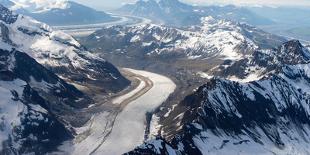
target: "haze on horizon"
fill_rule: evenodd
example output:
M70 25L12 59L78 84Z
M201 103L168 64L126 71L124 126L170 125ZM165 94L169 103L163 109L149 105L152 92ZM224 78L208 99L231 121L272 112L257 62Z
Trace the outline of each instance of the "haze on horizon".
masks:
M273 7L280 6L309 7L310 5L310 0L293 0L295 1L289 0L180 0L182 1L190 4L205 5L209 5L213 4L220 5L226 5L231 4L241 6L269 6ZM112 0L114 1L108 0L72 0L95 8L98 9L115 9L120 7L124 4L129 3L133 3L137 1L138 0Z

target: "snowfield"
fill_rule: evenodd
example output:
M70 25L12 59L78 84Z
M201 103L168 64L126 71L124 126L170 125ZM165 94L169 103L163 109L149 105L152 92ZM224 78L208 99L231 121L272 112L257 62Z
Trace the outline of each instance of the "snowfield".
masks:
M118 116L114 124L113 129L111 133L108 137L106 141L100 146L94 154L100 155L105 154L110 154L119 155L127 152L132 150L137 146L142 144L144 140L145 127L146 117L146 112L151 112L161 105L168 97L175 90L176 86L173 81L166 77L156 74L144 71L135 70L131 69L126 69L131 72L145 77L150 79L153 83L153 87L146 93L139 98L129 104L123 110Z
M4 24L7 28L8 37L8 41L4 41L0 44L7 50L17 49L26 53L32 57L38 62L43 65L47 65L52 67L61 66L67 67L71 65L76 68L82 68L86 65L91 63L80 55L83 55L88 58L95 58L99 60L98 58L89 52L82 49L80 44L71 36L61 31L53 31L53 29L47 25L43 23L37 21L27 16L19 15L15 23L10 24L0 21L0 23Z

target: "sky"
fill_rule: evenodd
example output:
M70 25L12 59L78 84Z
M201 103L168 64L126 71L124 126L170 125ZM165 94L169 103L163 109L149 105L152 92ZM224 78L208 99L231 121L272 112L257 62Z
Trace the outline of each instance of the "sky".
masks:
M227 4L242 5L242 6L246 5L255 6L259 6L263 5L270 6L309 6L310 8L310 0L181 0L181 1L192 4L208 5L209 4ZM112 9L121 7L123 3L132 3L136 1L137 0L72 0L78 2L79 2L98 9Z

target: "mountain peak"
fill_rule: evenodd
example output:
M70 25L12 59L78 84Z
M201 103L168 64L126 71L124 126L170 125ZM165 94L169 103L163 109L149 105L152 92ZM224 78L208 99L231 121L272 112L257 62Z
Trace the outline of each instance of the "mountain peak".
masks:
M279 56L285 60L288 64L292 64L301 63L301 61L306 62L308 62L310 59L310 54L309 50L304 47L300 42L299 40L291 40L287 42L286 42L279 48L278 52Z
M299 40L291 40L286 42L282 45L286 47L291 47L302 48L302 45Z

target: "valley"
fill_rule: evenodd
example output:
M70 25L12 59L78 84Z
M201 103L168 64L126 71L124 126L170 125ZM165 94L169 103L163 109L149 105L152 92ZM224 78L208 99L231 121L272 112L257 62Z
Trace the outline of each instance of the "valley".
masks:
M121 4L112 11L102 10L93 4L107 4L111 2L87 2L60 0L0 0L0 155L170 155L233 155L237 154L278 155L308 155L310 144L310 48L308 40L308 9L300 7L284 8L230 5L212 4L202 5L176 0L141 0L131 3ZM289 15L286 11L299 13L296 17ZM290 22L292 27L287 27Z
M74 140L65 142L59 149L63 151L54 153L62 153L64 152L72 154L80 154L78 153L87 154L121 154L129 151L133 149L144 141L146 121L146 113L150 113L156 110L168 97L174 91L176 86L169 78L153 73L144 71L125 68L126 69L122 69L127 78L132 79L133 87L116 97L116 96L107 103L107 102L100 103L100 100L95 101L96 105L85 110L85 112L94 114L89 122L83 127L76 128L77 134ZM113 147L114 143L118 143L117 147Z

